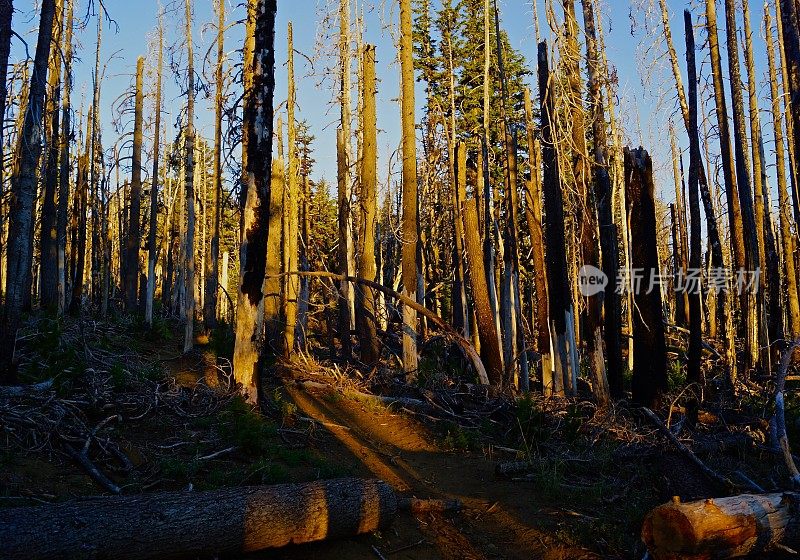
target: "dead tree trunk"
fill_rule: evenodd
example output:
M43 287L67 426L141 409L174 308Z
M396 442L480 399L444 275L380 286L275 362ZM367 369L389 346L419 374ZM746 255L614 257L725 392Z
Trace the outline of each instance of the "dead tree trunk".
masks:
M73 240L73 258L75 262L69 310L70 314L76 316L80 314L83 296L86 255L87 232L88 180L88 173L90 141L89 135L87 133L85 152L78 159L77 174L74 203L75 234Z
M524 336L524 323L522 319L522 308L520 298L520 267L518 233L519 229L519 196L517 190L517 175L518 171L516 137L510 129L508 113L508 88L505 70L501 35L499 11L495 0L494 5L495 33L498 67L500 77L502 134L505 150L505 204L506 214L504 258L504 282L507 287L508 295L506 306L509 312L503 316L507 322L506 346L511 349L511 354L506 358L507 384L515 386L523 392L529 391L529 371ZM516 365L520 366L515 377Z
M616 290L619 265L619 251L617 233L613 218L611 178L608 169L608 143L605 126L605 110L600 88L602 78L596 32L594 8L591 0L583 0L582 4L586 39L589 99L592 107L592 130L595 162L594 181L594 199L597 209L597 217L602 255L602 268L608 279L608 287L604 293L602 302L604 307L604 345L608 361L607 376L608 381L607 394L596 392L597 399L620 398L623 393L623 376L621 342L621 310L620 297Z
M796 272L795 239L791 231L792 226L789 211L790 202L786 177L786 160L781 111L781 100L779 94L769 5L765 5L764 21L767 45L767 52L772 113L775 141L776 169L779 204L780 230L782 246L784 270L784 281L786 296L786 304L788 323L788 332L793 340L800 338L800 300L798 300L798 292Z
M745 268L744 237L740 204L737 189L737 181L730 141L729 122L718 38L717 18L715 0L706 0L706 21L709 43L719 139L729 221L729 227L732 249L733 269L740 270Z
M339 245L339 270L341 274L354 275L351 203L352 188L350 171L351 99L350 9L350 0L340 0L339 10L340 102L341 106L340 119L341 142L337 134L337 161ZM350 335L354 320L354 296L348 283L344 282L339 286L340 296L338 304L339 323L338 327L342 354L345 359L349 359L352 353Z
M659 265L652 161L648 153L642 148L632 150L625 147L624 154L628 221L631 229L632 247L631 277L635 272L640 282L634 282L634 300L637 310L633 317L634 360L635 365L632 382L632 395L635 402L647 406L653 406L658 403L661 395L667 389L666 350L661 293L653 275L659 274Z
M64 73L62 99L62 119L60 145L60 161L56 227L57 249L58 283L58 308L59 314L63 314L66 309L67 276L66 263L66 252L68 209L70 192L70 175L71 171L70 148L72 133L70 97L72 89L72 58L73 16L74 4L73 0L67 0L67 12L65 26L64 53ZM0 148L0 161L2 158L2 148ZM2 144L2 136L0 132L0 144Z
M737 186L741 208L746 271L751 272L763 269L760 254L753 196L751 188L749 163L746 154L747 135L744 119L744 107L740 64L739 60L735 0L725 0L725 5L728 63L732 97L733 136ZM760 295L751 293L743 289L741 295L743 303L741 318L743 322L742 326L745 330L745 340L744 363L746 368L759 365L759 336L762 324Z
M100 127L99 119L102 79L100 61L103 31L103 17L97 17L97 26L94 73L93 78L93 101L87 133L91 143L88 153L89 190L88 199L90 214L90 241L89 294L94 303L99 303L101 291L100 249L99 182L98 163Z
M415 109L412 13L410 0L400 0L400 54L401 76L402 165L402 201L403 205L402 222L402 267L403 295L416 300L418 263L417 256L418 234L417 167L416 156ZM407 382L416 379L418 366L417 345L417 313L408 306L403 306L403 366Z
M758 244L760 267L758 297L761 301L762 325L762 336L759 343L767 370L771 369L769 347L771 342L783 337L782 326L782 309L780 305L780 270L773 233L768 182L764 158L760 111L758 100L757 81L754 58L749 4L748 0L742 0L742 16L744 27L743 50L747 75L748 103L750 123L752 168L753 176L755 221Z
M463 201L461 215L463 220L465 245L469 270L469 274L481 343L481 353L482 361L486 364L489 381L493 386L501 386L503 377L503 371L500 347L495 325L495 316L491 306L484 264L482 244L480 240L477 207L477 202L474 198Z
M7 341L15 340L25 298L25 292L32 259L32 242L34 209L37 187L39 158L41 154L41 125L55 10L55 0L42 0L40 22L35 56L23 126L17 143L16 152L18 164L12 176L11 197L9 204L9 221L7 269L7 278L3 332ZM2 363L7 367L12 357L14 343L4 345Z
M281 324L281 305L283 282L279 276L283 267L281 251L282 239L282 218L284 214L285 186L285 169L283 159L279 156L272 161L272 177L270 189L269 224L268 228L266 250L266 262L264 288L264 350L269 350L269 355L276 356L281 349L283 330Z
M126 251L125 282L125 304L127 312L132 313L136 311L138 299L139 259L139 250L141 234L141 218L142 166L143 118L143 82L144 58L140 56L137 60L134 128L131 179L129 222L125 246Z
M149 229L148 236L148 259L147 286L145 306L145 320L151 327L153 324L153 303L155 291L155 269L158 251L157 240L158 208L160 143L161 137L161 109L162 87L163 53L163 36L164 28L163 19L164 15L162 10L159 14L158 58L156 70L156 93L154 109L155 123L153 138L153 163L151 179ZM165 227L164 234L165 238L169 237L169 233ZM166 261L168 255L164 254L162 258Z
M297 140L295 114L295 86L294 63L293 30L290 22L288 28L288 86L287 109L288 131L288 158L289 158L285 213L288 217L284 232L286 272L298 270L298 229L299 171L297 152ZM284 355L289 358L295 355L295 335L297 315L299 288L299 278L295 276L289 276L285 285L286 292L284 299L284 319L285 323L283 347Z
M270 190L272 171L273 98L275 85L274 70L275 57L274 50L275 18L277 9L276 0L248 0L248 19L253 18L249 28L253 30L252 45L252 61L246 59L245 82L251 84L251 90L245 92L245 116L244 125L247 131L247 166L245 170L247 185L243 212L240 275L237 304L236 337L234 350L233 369L236 382L241 383L247 402L257 403L261 357L261 328L263 316L259 312L264 296L262 290L265 274L270 211Z
M213 556L235 556L266 549L369 533L386 527L397 513L398 501L392 489L382 480L335 479L311 483L235 488L204 492L172 492L107 498L26 508L4 509L0 514L0 556L8 560L39 560L69 557L111 557L121 560L167 559L174 560ZM84 520L75 528L75 519ZM69 526L70 530L52 530Z
M193 334L195 313L195 196L194 184L195 164L194 152L195 148L194 109L195 104L193 51L191 30L193 21L192 14L191 0L186 0L185 7L186 42L188 65L187 118L185 138L185 170L186 215L185 262L184 288L185 292L183 312L183 316L185 323L184 344L183 349L185 354L193 348L194 340Z
M546 220L547 270L551 334L553 338L553 347L557 355L555 359L555 371L553 392L558 395L563 395L566 387L575 385L578 367L574 356L576 352L574 336L569 336L573 319L573 310L566 256L563 196L554 139L554 126L555 110L554 87L551 81L546 41L538 44L538 79L541 104L542 156L544 172L543 191Z
M689 191L690 225L690 246L689 269L700 270L702 266L701 225L699 202L699 169L702 164L698 128L697 106L698 102L694 31L690 12L686 10L684 14L686 41L686 54L688 73L689 120L688 127L690 146ZM688 295L690 332L689 341L687 379L691 382L703 383L701 364L702 344L702 324L701 293L700 286L687 286L682 290Z
M7 86L7 79L8 61L10 54L10 46L12 34L13 0L0 0L0 123L5 123L5 111L8 93ZM3 176L5 156L4 127L0 125L0 192L4 181L4 176ZM2 218L0 215L0 231L2 231Z
M684 223L686 215L684 208L682 174L680 168L680 160L674 128L670 124L670 136L676 199L674 217L675 233L673 237L675 277L686 276L688 269L688 248L683 244L686 240ZM675 292L675 323L679 326L686 327L689 323L689 309L688 294L684 292Z
M542 212L540 171L541 167L541 145L535 134L530 90L526 88L524 94L524 101L529 152L529 180L526 185L526 213L530 237L533 266L536 304L530 303L535 312L535 320L530 327L536 331L536 344L535 349L541 356L542 389L547 396L553 388L552 358L550 351L549 311Z
M57 0L53 34L53 47L50 54L49 83L49 94L46 101L44 120L47 138L47 151L45 159L43 186L43 199L41 203L40 270L40 302L43 308L55 311L58 305L58 283L57 274L58 270L56 217L56 197L59 169L58 161L59 155L60 121L59 106L61 91L61 65L62 39L65 17L64 0Z
M787 132L790 151L790 163L795 191L800 189L800 138L800 21L798 21L798 8L792 0L776 0L776 6L780 8L779 32L783 31L783 61L785 66L784 89L788 91L789 95L787 107L787 124L791 122L791 127L787 126ZM796 212L800 213L800 204L796 203ZM795 195L800 199L800 193ZM791 114L791 120L788 119Z
M464 247L463 222L459 218L462 203L466 198L466 146L460 142L455 142L452 147L453 151L451 156L453 160L451 172L453 176L452 183L453 190L452 197L453 235L454 233L453 254L454 277L453 290L453 326L469 339L470 332L468 315L470 311L467 299L465 266L464 261Z
M800 517L798 511L800 496L789 492L758 495L749 494L684 503L677 500L657 507L646 516L642 530L642 537L653 560L676 560L688 558L699 560L722 559L747 557L762 557L768 553L786 551L786 547L796 548L800 543Z
M366 45L362 54L363 80L362 90L363 124L363 132L360 183L361 191L361 223L363 248L360 254L359 277L369 280L375 280L377 273L375 254L375 235L377 208L377 138L375 90L375 46ZM377 311L374 294L370 288L357 290L357 307L360 311L357 318L361 351L361 361L372 368L380 358L380 348L377 336Z
M590 172L582 91L580 67L580 56L578 44L578 25L575 11L574 0L564 0L565 49L564 66L570 118L572 174L577 192L581 202L579 211L582 265L589 265L597 268L601 266L598 240L597 213L593 189L589 189ZM585 340L589 361L589 369L596 398L602 403L608 402L609 398L605 364L605 350L602 332L602 304L600 294L594 294L586 298L585 319L586 335L581 337Z
M218 18L217 25L217 60L215 74L216 87L215 110L214 181L212 200L212 213L213 227L210 246L210 257L207 261L203 316L205 329L213 329L217 326L219 291L219 256L220 232L222 213L221 203L222 189L222 129L223 95L224 83L223 79L225 18L225 0L218 0L217 5Z
M788 65L785 60L786 48L784 41L782 6L781 0L775 1L777 38L778 42L779 65L781 72L782 91L784 98L784 115L786 128L788 161L790 172L790 182L792 189L792 197L795 223L800 223L800 181L797 175L797 162L794 144L794 129L792 112L789 108L791 96L790 80L788 73Z

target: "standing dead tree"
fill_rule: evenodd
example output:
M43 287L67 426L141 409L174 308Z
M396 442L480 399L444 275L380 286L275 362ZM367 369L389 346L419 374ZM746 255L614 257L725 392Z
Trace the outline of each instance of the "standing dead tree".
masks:
M32 261L34 206L37 189L39 160L41 153L41 124L56 5L55 0L43 0L42 4L36 50L22 129L16 145L17 165L12 176L9 209L9 225L5 307L3 321L3 333L7 340L14 341L21 316ZM5 345L2 354L2 368L9 375L15 345L11 342Z
M245 60L245 84L250 87L245 91L244 125L247 131L246 143L247 165L244 171L247 181L242 220L240 273L237 304L236 338L234 350L233 369L236 381L241 384L247 402L257 403L262 346L260 338L262 321L259 310L264 297L262 290L265 275L270 208L272 169L273 101L275 85L274 70L275 61L274 43L277 0L248 0L248 27L253 33L244 40L252 43L251 60Z
M595 395L601 402L609 397L620 398L623 392L623 378L621 339L621 304L619 295L616 291L619 265L619 252L617 232L613 217L611 179L609 174L608 143L605 121L605 109L601 92L601 82L604 78L601 71L595 22L594 8L591 0L582 0L587 56L589 98L592 110L592 131L594 150L594 199L597 209L597 216L602 254L602 268L608 279L609 288L605 292L603 297L604 317L604 344L607 360L608 393L602 391L595 391ZM596 383L603 389L602 379L597 378Z
M566 252L563 195L554 138L555 98L555 90L550 73L546 41L538 44L538 78L541 107L541 115L544 207L546 217L547 271L552 343L556 356L554 361L555 369L553 392L558 395L563 395L567 387L576 387L578 369L576 344L572 328L573 318L573 308L570 290L571 283L568 274Z
M141 221L140 217L142 184L142 152L143 130L143 77L144 59L140 56L137 60L137 66L135 82L135 107L133 147L129 215L129 222L125 244L126 260L125 271L125 306L129 313L135 312L138 304L139 254L141 231Z
M690 248L689 269L698 270L702 267L701 228L699 202L699 169L701 165L701 158L698 128L697 106L698 102L694 31L690 11L686 10L684 14L686 41L686 56L688 72L689 121L688 126L690 146L690 160L688 185L689 193L690 225ZM700 289L689 289L688 285L684 288L688 292L689 306L689 319L690 333L689 338L687 379L691 382L703 382L701 365L702 343L702 323L700 293Z
M157 241L159 177L161 126L162 79L163 61L163 44L164 28L163 17L163 9L159 14L158 41L158 49L156 71L156 91L154 108L155 122L153 138L153 163L151 179L150 206L148 241L148 263L145 308L145 321L152 327L153 321L153 302L155 290L155 269L158 250ZM169 235L165 228L164 234L165 238ZM167 259L167 255L163 254L162 258Z
M413 299L417 298L417 287L418 261L417 257L418 233L417 168L416 154L414 74L412 17L411 0L400 0L400 42L401 88L402 168L402 273L403 295ZM412 381L416 378L418 366L417 343L417 312L409 306L403 305L403 366L407 381Z
M192 38L192 0L186 0L185 7L186 43L187 53L187 115L186 128L184 136L185 142L184 168L186 203L186 224L185 251L184 255L185 263L184 288L185 292L183 314L185 323L184 344L184 353L193 349L194 339L193 335L195 312L195 193L194 185L195 165L194 153L196 144L194 124L195 86Z
M626 187L627 213L631 231L632 253L631 270L641 274L641 283L634 286L634 300L636 307L633 317L634 361L635 365L632 382L632 396L634 401L645 406L652 406L658 403L661 394L667 389L666 348L661 293L653 276L659 274L659 261L657 243L657 228L652 161L648 153L643 148L631 149L625 148L624 153Z
M224 61L225 53L224 49L225 17L225 0L217 0L217 57L215 73L216 90L215 97L215 122L213 167L212 218L213 222L210 246L210 257L206 261L203 321L206 329L212 329L216 327L218 315L220 235L222 212L222 185L223 181L222 170L222 127L224 75Z
M361 194L361 217L360 221L362 233L361 238L363 245L359 261L359 277L373 281L377 275L375 234L377 214L377 139L375 88L375 46L365 45L362 56L363 78L362 82L363 132L360 180ZM361 361L370 367L375 366L380 358L380 348L376 330L377 312L374 292L369 288L362 288L357 291L358 309L357 323L361 350Z

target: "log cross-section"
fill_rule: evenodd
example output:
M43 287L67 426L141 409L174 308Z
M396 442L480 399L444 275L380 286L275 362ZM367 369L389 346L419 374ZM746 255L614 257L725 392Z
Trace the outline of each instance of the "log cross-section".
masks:
M764 553L796 547L800 542L798 511L800 495L793 493L775 493L771 494L749 494L684 503L677 500L660 506L651 511L645 519L642 531L642 537L653 560L701 560L739 558L744 556L761 557Z

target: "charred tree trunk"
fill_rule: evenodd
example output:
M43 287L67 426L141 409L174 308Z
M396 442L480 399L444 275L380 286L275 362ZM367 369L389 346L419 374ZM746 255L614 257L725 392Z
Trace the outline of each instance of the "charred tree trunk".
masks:
M195 194L194 184L195 164L195 138L194 119L195 91L192 37L191 29L193 20L192 15L191 0L186 0L185 8L186 42L188 65L187 120L185 138L185 170L186 215L185 262L184 288L185 292L183 312L183 316L185 323L184 344L183 349L185 353L191 350L194 344L195 292Z
M661 293L652 275L659 273L659 265L652 162L647 152L641 148L632 150L625 148L624 153L626 186L627 212L631 230L632 250L631 275L634 270L641 271L641 282L638 286L634 285L634 299L637 311L633 318L634 360L635 365L632 382L632 395L635 402L647 406L658 404L661 394L667 389L666 348Z
M13 0L0 0L0 123L5 123L5 111L8 93L7 86L7 78L8 62L10 54L10 47L12 34ZM3 176L5 157L4 126L0 125L0 193L4 182L4 176ZM0 233L3 229L2 214L0 211Z
M67 0L67 11L65 25L64 52L64 71L62 100L62 119L60 145L59 180L57 205L56 236L57 242L58 308L59 314L63 314L66 309L67 275L66 264L67 225L70 190L70 175L71 171L70 152L72 133L70 97L72 90L72 72L73 0ZM2 136L0 132L0 144L2 144ZM0 160L2 156L0 147Z
M536 301L534 321L530 327L536 331L536 344L535 349L541 356L542 389L547 396L553 389L552 357L550 353L550 338L547 276L544 248L544 234L543 230L540 173L541 165L540 142L535 135L530 90L526 88L524 94L524 101L529 151L529 180L526 185L526 213L530 237Z
M517 190L517 153L516 140L510 129L507 104L508 100L508 89L504 63L500 25L499 11L497 7L497 0L494 0L495 33L498 65L501 89L501 108L502 134L505 151L505 202L506 218L504 240L504 281L508 293L505 299L508 312L503 314L503 319L507 321L505 341L505 346L510 349L510 354L506 356L506 384L513 385L525 393L529 390L529 373L525 345L519 282L520 268L518 233L519 229L519 196ZM515 377L516 363L520 367Z
M249 28L253 30L252 45L252 60L245 60L245 83L252 88L245 92L245 115L244 126L247 131L247 166L245 170L247 186L243 211L240 275L237 304L236 337L234 352L233 369L236 382L241 383L247 402L257 403L261 357L261 328L263 315L258 312L264 297L262 290L265 274L270 211L270 189L272 174L273 99L275 84L274 71L275 55L274 50L275 20L277 8L277 0L248 0L248 19L253 18Z
M699 169L702 164L698 128L697 106L698 102L694 31L690 12L686 10L684 14L686 41L686 54L688 73L689 121L690 161L688 187L689 192L690 226L690 246L689 269L700 270L702 266L701 225L699 202ZM689 302L689 322L690 332L689 339L687 379L692 382L703 384L703 376L701 366L702 344L702 323L701 294L700 285L695 288L685 286Z
M339 226L339 273L352 276L355 270L353 258L351 199L352 190L350 168L351 164L350 151L351 119L351 66L350 43L350 0L340 0L339 15L340 30L339 37L340 72L340 101L341 105L340 120L341 142L337 134L338 220ZM339 303L339 332L342 354L345 359L350 359L352 351L350 335L354 321L354 295L348 282L342 282L339 287L340 294Z
M564 62L570 111L572 173L578 195L581 201L579 214L582 261L582 266L588 265L597 268L601 267L598 239L598 222L594 193L590 186L590 169L587 143L580 68L580 56L578 44L578 25L575 13L574 0L564 0L565 38L565 57ZM599 293L586 297L585 322L585 339L589 362L589 368L595 395L599 402L605 403L609 400L608 385L605 366L605 350L602 332L602 299Z
M619 251L617 233L613 218L612 197L612 186L608 168L608 143L605 125L605 109L600 89L601 73L595 22L594 8L591 0L582 0L587 56L589 98L592 109L592 130L595 162L593 195L597 210L597 217L602 255L601 267L608 278L609 288L605 290L601 302L604 308L605 328L603 340L608 362L607 377L608 381L607 394L596 391L596 396L601 402L609 397L620 398L623 393L623 375L621 341L621 308L619 295L616 291L619 265Z
M130 194L129 222L125 245L126 258L125 275L125 305L128 312L133 313L137 310L138 298L139 263L139 250L141 235L141 216L142 168L143 116L143 82L144 58L140 56L137 61L135 101L135 111Z
M38 177L38 166L41 153L41 125L56 4L54 0L42 0L38 37L23 126L16 148L18 165L12 176L11 197L9 204L9 223L7 269L7 283L3 327L4 337L11 342L3 346L2 361L8 376L13 352L16 333L21 317L32 258L32 242L34 211Z
M685 227L684 223L686 215L684 208L682 174L680 168L680 156L678 151L674 128L670 124L670 135L672 154L673 174L676 198L674 217L675 233L673 237L674 251L674 263L676 280L681 276L685 277L689 267L688 260L688 247L684 246L685 236ZM688 294L684 292L675 292L675 324L686 328L689 324L689 307Z
M568 274L566 253L563 196L557 157L554 141L555 96L550 74L546 42L541 42L538 46L538 78L541 103L542 155L544 174L543 189L546 220L547 270L550 318L554 349L557 354L555 358L555 371L553 392L558 395L563 395L566 387L574 386L579 366L574 358L576 352L574 335L569 336L573 319L573 309L570 288L571 284Z
M59 161L60 115L58 110L61 92L61 65L62 39L65 17L64 0L56 0L56 14L54 18L53 41L54 46L50 52L49 91L45 108L45 124L47 139L47 151L45 160L43 186L43 199L41 205L40 268L40 302L42 307L50 311L55 311L58 306L58 262L56 220L56 198L59 170Z
M88 190L88 174L90 139L87 135L85 152L78 159L75 201L75 222L77 235L72 239L77 242L73 244L73 257L76 262L72 279L72 286L69 313L74 316L80 315L83 296L86 256L87 232L88 226L87 222Z

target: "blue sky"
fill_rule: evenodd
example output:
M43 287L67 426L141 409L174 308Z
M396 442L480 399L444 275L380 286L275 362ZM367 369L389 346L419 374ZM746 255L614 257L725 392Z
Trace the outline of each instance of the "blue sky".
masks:
M647 0L601 0L609 61L616 68L619 82L619 110L629 144L643 145L651 151L658 169L658 188L665 200L673 199L665 123L675 109L674 98L661 96L657 91L672 84L665 58L655 59L662 52L658 14L641 8L651 3ZM315 139L315 178L335 179L335 131L338 114L333 81L323 79L324 69L335 61L316 49L319 36L338 31L323 24L323 14L334 9L335 0L278 0L276 47L276 105L286 99L286 26L293 21L295 49L314 60L313 66L302 56L296 55L298 117L310 121ZM130 87L137 55L154 56L149 38L156 26L159 3L154 0L104 0L109 13L119 26L105 24L101 60L109 63L101 103L106 148L114 142L112 103ZM363 5L365 25L364 41L377 45L378 78L379 178L385 190L390 156L399 146L400 114L396 99L399 79L394 42L398 16L397 2L390 0L353 0L353 5ZM536 58L531 0L499 0L503 28L508 32L511 43L531 62ZM85 29L77 32L78 45L73 106L78 110L84 88L88 99L91 95L91 77L94 61L96 24L93 17ZM194 17L195 65L202 71L202 59L214 40L215 31L210 24L216 21L212 0L195 0ZM32 53L36 38L38 0L17 0L13 28L27 39ZM165 70L165 122L170 137L174 137L174 121L184 102L168 64ZM183 40L183 0L167 4L167 45ZM211 99L198 98L197 128L209 140L213 134L213 83L208 85ZM689 3L682 0L669 0L674 39L681 60L684 54L682 11ZM760 34L762 6L753 0L751 8L760 77L766 69L764 42ZM238 63L244 25L233 25L226 34L226 48L231 62ZM227 24L243 19L244 9L239 1L226 0ZM88 0L76 0L76 18L85 16ZM771 143L769 114L762 114L765 140ZM541 28L547 37L543 0L538 0ZM16 38L12 56L18 60L26 54ZM762 112L769 108L766 87L760 89ZM698 46L702 46L706 34L700 29L696 34ZM422 90L418 88L417 109L422 108ZM705 62L704 73L708 74L703 51L697 62ZM771 147L767 145L767 159L771 162ZM695 22L701 17L695 9ZM724 20L719 30L724 33ZM677 129L683 129L679 119Z

